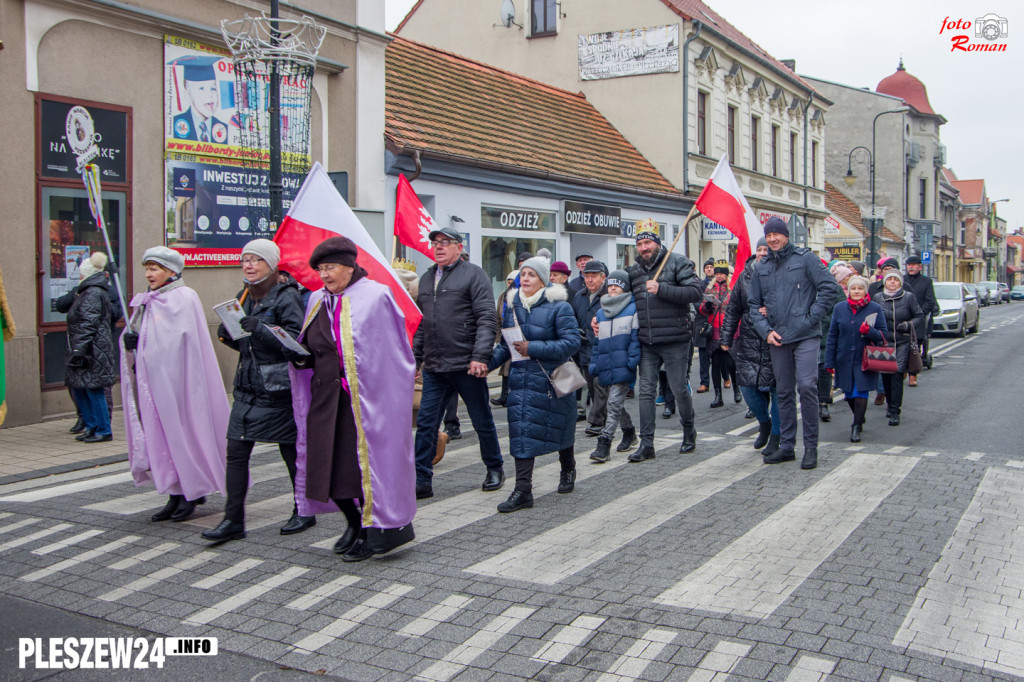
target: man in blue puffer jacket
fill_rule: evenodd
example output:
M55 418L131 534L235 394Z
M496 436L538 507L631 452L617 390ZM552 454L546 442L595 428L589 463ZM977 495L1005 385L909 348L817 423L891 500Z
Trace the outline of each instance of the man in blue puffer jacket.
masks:
M598 330L596 344L592 351L589 371L595 382L607 388L607 417L595 450L589 458L599 464L610 460L610 446L616 427L621 423L623 438L616 451L624 452L632 448L639 442L628 411L624 407L626 396L640 361L639 323L635 303L629 289L629 276L625 271L615 270L606 280L607 293L601 297L601 306L596 315ZM644 461L644 457L635 460L631 455L630 461Z

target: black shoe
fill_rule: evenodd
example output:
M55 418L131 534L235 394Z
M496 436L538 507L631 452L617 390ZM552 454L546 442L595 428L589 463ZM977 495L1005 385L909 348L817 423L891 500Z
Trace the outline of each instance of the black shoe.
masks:
M151 522L162 522L170 519L180 504L185 498L181 495L170 495L167 503L163 509L151 516Z
M801 469L808 470L816 468L817 464L817 452L816 448L805 448L805 450L801 465Z
M107 442L112 441L112 434L101 435L93 433L81 439L81 442L86 443L92 443Z
M505 479L503 468L489 468L482 486L482 491L495 491L501 488Z
M734 402L738 404L742 402L743 400L742 394L740 388L734 380L733 384L734 398Z
M603 425L591 425L586 428L584 434L589 437L595 437L600 436L603 431Z
M284 526L279 531L281 535L288 535L300 533L316 525L316 516L303 516L295 512Z
M633 429L623 429L623 433L622 440L616 448L616 452L625 452L630 450L640 443L634 427Z
M650 459L654 459L656 455L653 445L647 444L641 444L638 450L627 457L628 462L642 462Z
M791 461L795 461L795 453L793 450L785 449L778 449L774 454L764 457L763 462L766 464L776 464Z
M894 410L890 415L888 423L891 426L896 426L900 425L900 414Z
M455 428L447 428L443 431L448 435L449 440L458 440L462 438L461 429L457 427Z
M722 392L720 388L715 388L715 396L714 400L710 403L710 408L719 408L724 406L724 402L722 396Z
M767 445L761 452L762 456L766 458L774 454L779 450L780 444L780 435L771 434L769 436Z
M577 423L585 421L587 418L585 413L578 413L577 416L576 421Z
M506 405L507 397L507 393L502 393L498 398L494 398L490 399L490 403L495 406L499 407L503 407Z
M695 427L684 427L684 436L679 450L680 454L686 454L695 451L696 447L696 441L697 433Z
M81 433L75 437L75 440L81 442L87 438L93 436L95 433L95 429L90 428L85 430Z
M627 399L631 399L635 397L635 393L634 389L630 388L627 392Z
M854 424L851 428L850 442L857 443L861 442L862 425Z
M598 438L596 449L589 457L593 462L602 463L609 461L610 455L611 440L603 435Z
M670 418L675 413L676 409L675 405L673 404L671 405L666 405L662 413L662 417L666 419Z
M756 449L763 449L768 442L771 433L772 425L772 421L766 421L764 422L759 422L759 429L758 434L754 442L753 447Z
M183 497L175 512L170 516L170 520L177 522L181 522L186 520L192 516L197 505L205 504L205 497L201 497L192 501L185 500Z
M69 433L78 434L85 430L85 424L83 419L79 416L77 420L73 426L69 429Z
M749 409L745 412L744 418L747 419L753 419L755 416L752 411Z
M432 486L429 484L416 484L416 499L421 499L432 498L433 496Z
M342 557L343 562L359 562L371 558L374 554L364 538L359 538L352 546Z
M353 526L349 526L344 533L335 544L333 548L334 553L339 554L345 554L351 549L358 539L359 530Z
M207 540L219 543L225 542L246 537L246 533L243 523L231 521L225 518L216 528L202 532L201 537Z
M831 417L828 404L822 402L819 406L819 421L824 422L829 422L831 419Z
M574 469L561 471L557 492L560 493L565 494L573 492L576 478L576 470Z
M534 500L532 493L518 490L513 490L509 498L504 502L497 505L497 511L501 513L508 513L517 511L526 508L532 508Z

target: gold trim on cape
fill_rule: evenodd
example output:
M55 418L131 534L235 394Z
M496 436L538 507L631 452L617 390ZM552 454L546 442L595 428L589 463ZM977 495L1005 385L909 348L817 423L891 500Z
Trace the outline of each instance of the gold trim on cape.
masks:
M351 301L348 296L342 296L341 321L338 338L341 343L344 371L349 386L354 419L357 430L357 447L359 466L361 471L363 495L362 524L363 528L372 526L372 517L373 495L367 442L363 425L356 357L352 332Z

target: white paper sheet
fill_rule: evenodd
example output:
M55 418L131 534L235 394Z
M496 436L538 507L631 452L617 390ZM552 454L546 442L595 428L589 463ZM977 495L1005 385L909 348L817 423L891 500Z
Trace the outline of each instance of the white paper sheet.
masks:
M515 362L527 359L516 351L514 344L517 341L524 341L523 335L519 327L502 328L502 334L511 353L510 361Z

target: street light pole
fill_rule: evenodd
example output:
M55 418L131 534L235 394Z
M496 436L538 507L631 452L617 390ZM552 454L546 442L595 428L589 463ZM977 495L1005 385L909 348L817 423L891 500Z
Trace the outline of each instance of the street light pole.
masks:
M877 253L875 247L878 224L878 219L876 216L875 193L875 168L876 146L876 125L879 118L884 115L897 113L902 114L910 111L909 107L901 107L900 109L884 111L874 116L872 127L872 142L870 162L870 176L869 180L870 184L871 200L871 237L869 245L870 254L869 259L869 267L874 268L877 261Z

